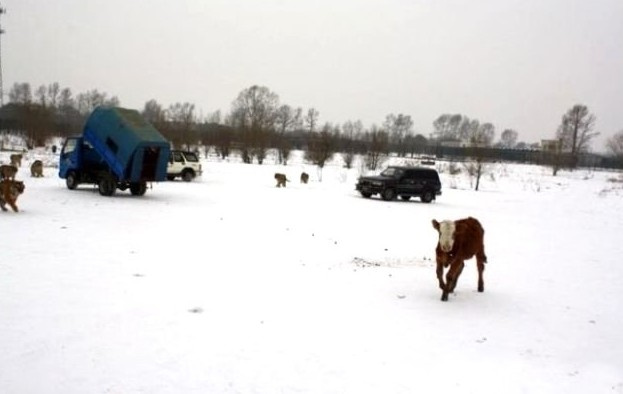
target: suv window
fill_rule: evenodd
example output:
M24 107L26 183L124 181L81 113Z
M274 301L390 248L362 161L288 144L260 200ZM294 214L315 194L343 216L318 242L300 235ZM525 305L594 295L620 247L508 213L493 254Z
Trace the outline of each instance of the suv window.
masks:
M405 178L408 179L413 179L418 178L418 172L413 170L407 170L405 173Z
M380 175L388 177L392 177L397 178L401 176L404 172L402 169L390 167L382 171Z
M437 180L437 177L435 172L431 171L426 171L418 170L420 171L416 171L414 176L420 179L429 180Z
M199 160L197 156L194 152L185 152L184 155L187 161L190 162L198 162Z
M423 178L434 181L439 182L440 182L438 173L435 171L424 171L423 174Z

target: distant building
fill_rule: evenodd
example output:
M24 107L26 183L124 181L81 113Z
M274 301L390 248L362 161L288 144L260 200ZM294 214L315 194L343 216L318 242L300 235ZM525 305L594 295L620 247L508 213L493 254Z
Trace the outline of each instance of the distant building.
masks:
M438 144L441 146L446 147L458 148L466 146L465 145L461 140L455 139L446 139L442 140L438 140Z
M541 149L543 152L547 152L554 153L559 151L561 147L561 141L556 139L554 140L543 139L542 141L541 139Z

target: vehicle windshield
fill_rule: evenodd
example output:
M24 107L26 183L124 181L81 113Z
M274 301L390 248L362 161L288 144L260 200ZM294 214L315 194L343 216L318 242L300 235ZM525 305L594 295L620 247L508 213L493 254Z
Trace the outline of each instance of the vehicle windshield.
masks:
M77 139L73 138L68 138L66 141L61 153L63 155L67 155L74 151L76 148L78 141Z
M395 178L400 176L403 174L403 170L398 168L389 167L383 171L382 171L380 175L383 176L389 177L393 177Z
M199 160L196 154L192 152L187 152L183 155L185 155L187 161L192 162L198 162Z

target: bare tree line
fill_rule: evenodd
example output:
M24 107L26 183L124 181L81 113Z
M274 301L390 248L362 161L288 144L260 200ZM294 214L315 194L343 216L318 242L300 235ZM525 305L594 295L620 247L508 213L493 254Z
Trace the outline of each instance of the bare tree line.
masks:
M9 93L9 103L2 108L1 127L2 132L18 132L24 134L30 146L42 146L49 137L64 136L80 132L86 117L94 108L100 105L115 106L119 104L119 99L115 96L110 97L106 94L95 89L74 96L69 88L61 88L58 83L40 86L33 91L29 83L15 83Z
M200 145L212 147L220 157L226 158L234 151L239 152L243 162L262 164L266 158L268 149L276 149L279 163L287 165L292 149L305 149L307 160L322 168L335 152L341 152L347 167L352 166L354 155L363 155L367 169L376 170L390 152L402 157L430 151L431 145L452 145L465 147L467 155L477 163L486 161L481 148L515 149L528 148L527 144L518 141L518 132L512 128L503 130L498 141L494 143L496 130L492 122L485 122L460 114L442 114L432 124L432 131L428 137L414 130L414 122L410 115L392 113L387 115L382 123L365 127L360 120L349 120L341 124L320 121L320 112L315 108L304 109L281 103L278 95L267 87L254 85L240 92L232 102L230 112L224 115L217 111L202 118L198 117L195 104L178 102L165 107L154 99L145 102L142 114L176 147L189 150ZM32 146L43 145L48 137L61 137L80 133L86 118L96 106L120 106L120 100L96 89L74 95L69 88L62 88L55 83L32 90L28 83L15 83L9 92L9 103L0 109L0 131L22 132ZM594 129L597 120L585 105L577 104L564 114L560 124L553 137L560 141L560 152L572 157L566 165L576 167L578 155L589 151L591 140L598 134ZM623 130L608 142L611 155L623 158Z

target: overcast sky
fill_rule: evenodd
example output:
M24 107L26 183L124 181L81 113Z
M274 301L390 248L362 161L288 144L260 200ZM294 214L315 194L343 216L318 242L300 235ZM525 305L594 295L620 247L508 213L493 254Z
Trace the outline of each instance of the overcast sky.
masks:
M576 103L584 103L597 118L596 130L602 134L592 147L602 151L605 139L623 128L623 0L169 0L0 0L7 13L2 16L2 66L5 95L16 82L28 82L34 87L55 82L77 94L94 88L118 97L125 107L142 109L146 101L154 98L165 107L177 102L192 102L204 115L220 109L225 115L240 91L255 84L265 86L279 95L281 104L318 109L321 122L343 123L348 120L362 120L366 126L382 123L388 113L411 115L416 131L428 136L433 122L442 113L458 113L496 125L496 140L505 128L517 129L520 141L531 142L553 137L563 114Z

